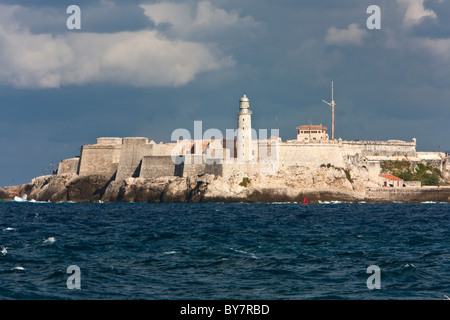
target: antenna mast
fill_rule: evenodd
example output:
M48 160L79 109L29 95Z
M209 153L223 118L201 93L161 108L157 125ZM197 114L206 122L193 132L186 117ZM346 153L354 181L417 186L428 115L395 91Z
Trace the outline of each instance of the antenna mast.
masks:
M332 140L334 140L335 128L335 105L336 105L334 100L334 96L333 81L331 81L331 98L332 98L330 103L322 99L323 102L331 106L332 110Z

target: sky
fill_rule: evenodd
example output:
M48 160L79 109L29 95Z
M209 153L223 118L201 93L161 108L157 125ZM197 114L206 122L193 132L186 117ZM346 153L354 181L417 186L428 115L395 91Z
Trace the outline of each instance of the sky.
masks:
M336 103L336 138L347 140L417 140L417 151L450 151L450 0L278 0L142 1L94 0L38 0L18 1L0 0L0 187L28 183L32 178L51 173L59 161L79 155L81 146L95 143L97 137L145 137L156 142L170 142L174 129L184 128L193 133L194 121L202 121L203 130L214 127L222 131L236 128L240 97L245 93L250 100L253 129L274 129L278 123L281 140L296 139L296 127L305 124L324 124L331 136L331 108L321 100L331 101L331 81L334 81L334 99ZM80 7L80 29L68 29L67 24L73 13L66 10L71 4ZM380 7L380 29L367 28L374 11L366 11L371 4Z

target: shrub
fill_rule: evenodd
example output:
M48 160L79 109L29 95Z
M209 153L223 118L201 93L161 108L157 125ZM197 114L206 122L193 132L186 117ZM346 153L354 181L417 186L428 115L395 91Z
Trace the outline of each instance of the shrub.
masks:
M251 182L251 181L248 177L244 177L241 183L239 183L240 186L247 187Z
M353 183L353 181L351 177L350 171L345 169L344 168L345 175L346 173L346 178L351 182L349 183Z

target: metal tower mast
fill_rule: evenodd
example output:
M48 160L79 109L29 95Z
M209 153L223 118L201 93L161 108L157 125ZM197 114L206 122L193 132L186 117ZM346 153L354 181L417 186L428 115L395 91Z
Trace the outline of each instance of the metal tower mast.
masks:
M331 83L331 103L328 102L322 99L323 102L331 106L332 110L332 140L334 140L335 130L335 104L336 106L334 99L333 80Z

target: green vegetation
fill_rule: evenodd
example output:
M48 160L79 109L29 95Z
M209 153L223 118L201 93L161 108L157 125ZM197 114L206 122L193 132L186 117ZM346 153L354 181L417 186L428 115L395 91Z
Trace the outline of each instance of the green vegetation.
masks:
M421 181L423 185L439 185L441 174L440 170L430 165L426 165L422 163L418 163L415 167L411 162L407 161L386 161L381 164L381 167L384 173L389 173L394 175L406 181Z
M241 183L239 183L240 186L247 187L251 182L251 181L248 177L244 177Z
M353 179L351 178L350 171L345 169L344 170L346 177L350 182L351 183L353 183Z

